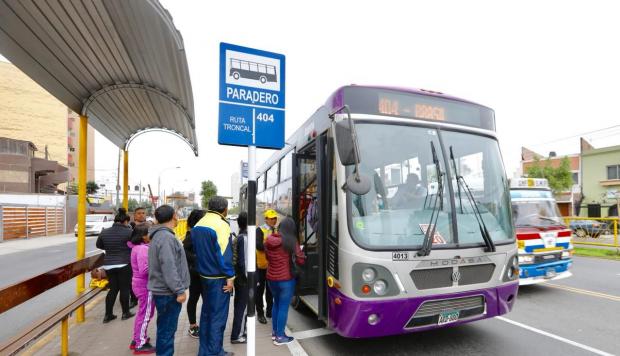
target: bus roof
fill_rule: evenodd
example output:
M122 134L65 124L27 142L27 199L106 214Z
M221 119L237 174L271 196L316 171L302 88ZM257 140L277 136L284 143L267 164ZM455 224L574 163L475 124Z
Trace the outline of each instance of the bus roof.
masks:
M416 95L440 99L449 105L467 106L481 108L489 117L485 117L485 121L486 127L480 127L480 128L494 131L494 115L492 109L473 102L444 94L439 92L412 88L402 88L381 86L361 85L352 85L354 84L340 87L330 95L324 105L318 108L286 141L285 148L276 152L260 166L259 170L260 174L264 172L285 155L296 148L301 148L311 141L319 134L323 132L329 128L331 122L329 115L343 106L346 99L346 104L351 105L351 99L347 98L347 94L356 99L359 94L358 102L368 102L363 97L373 93L375 100L378 93L385 93L399 95L404 95L413 94L412 97ZM370 110L366 110L360 107L361 111L355 111L359 107L353 104L351 108L352 113L364 113L371 114L376 107ZM454 120L454 124L463 124L463 123ZM469 123L464 123L468 126L476 126Z

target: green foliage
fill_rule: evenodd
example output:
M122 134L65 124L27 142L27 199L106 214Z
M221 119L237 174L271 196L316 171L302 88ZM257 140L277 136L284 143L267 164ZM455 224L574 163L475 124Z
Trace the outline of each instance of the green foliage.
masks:
M214 196L217 195L217 188L215 184L211 181L210 180L206 181L201 182L201 193L200 191L201 199L201 203L203 208L206 209L208 205L208 201Z
M88 181L86 185L86 188L87 194L95 194L100 188L96 182L92 181Z
M561 161L559 168L553 168L549 158L543 163L537 157L535 160L534 165L527 170L527 176L531 178L546 178L552 191L555 193L566 191L573 185L572 174L570 170L570 160L565 156Z

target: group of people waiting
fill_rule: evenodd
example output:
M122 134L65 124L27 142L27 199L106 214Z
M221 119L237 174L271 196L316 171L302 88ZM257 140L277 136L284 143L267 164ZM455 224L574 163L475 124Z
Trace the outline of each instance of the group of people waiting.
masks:
M178 223L174 208L165 204L155 210L156 224L151 225L134 213L134 223L130 224L130 218L124 209L119 209L114 225L101 233L97 241L97 247L105 251L104 265L109 283L104 324L114 320L113 307L119 291L123 320L133 317L131 311L130 294L135 294L138 310L134 323L134 333L130 346L135 354L173 355L175 334L182 305L187 300L187 310L190 326L189 335L200 340L198 355L232 355L223 349L223 335L228 319L230 299L234 291L234 313L231 337L231 344L246 343L246 314L249 288L256 288L258 322L267 324L265 316L272 317L272 340L275 345L284 345L294 340L284 332L288 314L288 307L295 290L294 264L303 264L305 259L296 237L296 227L292 218L284 218L276 228L277 213L269 209L265 214L265 224L257 229L256 239L257 253L256 258L258 282L256 286L247 285L247 212L240 212L237 221L239 230L237 235L233 234L227 219L228 203L224 197L214 196L209 201L207 210L193 210L187 219L188 231L182 243L175 236L174 229ZM157 312L156 346L152 345L147 335L147 328L156 308ZM196 319L197 302L201 296L203 301L199 325ZM263 294L266 294L266 309L263 303Z

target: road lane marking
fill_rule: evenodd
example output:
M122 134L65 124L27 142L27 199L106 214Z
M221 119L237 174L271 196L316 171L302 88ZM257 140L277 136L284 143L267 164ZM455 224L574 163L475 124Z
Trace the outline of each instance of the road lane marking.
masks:
M334 331L327 328L316 328L318 329L314 329L296 332L291 335L297 339L302 340L304 339L317 337L325 335L333 334L335 332Z
M620 302L620 296L618 296L597 292L576 288L563 285L554 284L550 283L546 283L541 285L553 288L560 289L576 293L592 296L606 299L618 302Z
M298 341L296 337L292 342L287 344L287 346L291 355L296 356L309 356ZM292 333L288 327L285 327L285 332L287 335L291 335Z
M557 340L571 345L602 356L614 356L613 354L609 353L603 351L562 337L530 326L508 319L504 317L499 316L495 318L497 319L522 328Z

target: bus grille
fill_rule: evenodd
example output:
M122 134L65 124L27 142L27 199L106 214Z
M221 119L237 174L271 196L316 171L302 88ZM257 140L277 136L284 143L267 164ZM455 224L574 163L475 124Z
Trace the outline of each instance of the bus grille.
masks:
M459 285L467 285L471 284L484 283L488 282L491 278L495 269L495 264L480 264L482 265L463 266L458 269L460 273Z
M453 285L452 274L453 270L452 266L447 268L425 269L417 270L413 270L410 275L417 289L420 290L437 288L450 287Z
M467 319L485 314L485 298L481 296L476 296L450 299L426 301L419 307L405 327L406 328L411 328L438 324L439 316L442 312L449 311L459 311L459 320Z

